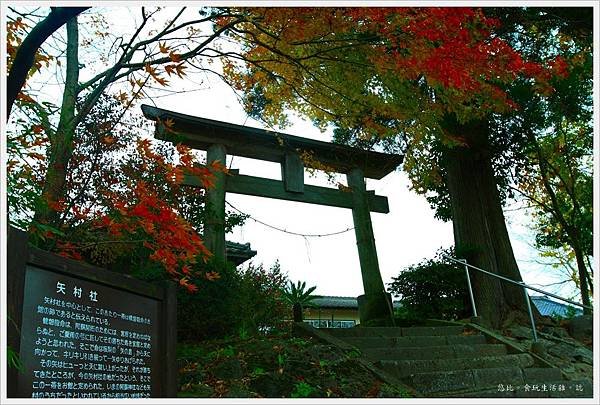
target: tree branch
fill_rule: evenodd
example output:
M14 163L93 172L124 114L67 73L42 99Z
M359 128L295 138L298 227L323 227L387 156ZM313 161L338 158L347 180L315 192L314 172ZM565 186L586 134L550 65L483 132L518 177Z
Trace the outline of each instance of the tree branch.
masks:
M90 7L57 7L51 9L50 14L43 20L35 26L23 41L16 54L7 79L7 120L11 113L13 104L24 85L28 74L35 60L35 54L44 41L49 37L65 23L85 10Z

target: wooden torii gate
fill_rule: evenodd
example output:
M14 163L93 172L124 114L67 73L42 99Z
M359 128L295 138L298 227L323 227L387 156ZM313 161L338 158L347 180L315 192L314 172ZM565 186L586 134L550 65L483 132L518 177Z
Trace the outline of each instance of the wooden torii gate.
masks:
M225 193L227 192L352 209L354 226L365 295L358 296L360 321L364 324L390 324L392 312L391 298L385 291L379 268L370 212L389 213L387 198L366 190L365 178L380 179L395 169L402 161L402 156L371 151L249 127L187 115L142 104L144 116L156 122L156 138L176 143L182 143L192 148L207 151L207 165L217 160L225 164L227 154L280 163L283 181L238 174L238 170L230 170L231 177L221 172L215 173L215 187L206 191L207 202L213 211L213 216L204 223L204 244L218 257L225 258ZM304 184L304 163L300 157L302 151L309 152L314 160L337 172L346 174L350 192L341 190ZM194 177L186 177L183 183L192 186L202 186ZM169 130L163 125L169 119Z

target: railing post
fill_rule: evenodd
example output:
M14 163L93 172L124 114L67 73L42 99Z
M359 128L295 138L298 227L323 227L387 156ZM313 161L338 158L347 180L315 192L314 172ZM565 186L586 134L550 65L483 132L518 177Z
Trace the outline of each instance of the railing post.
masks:
M461 259L461 263L463 261L466 274L467 281L469 293L473 311L474 317L478 316L472 288L469 271L467 264L467 260L465 259Z
M535 343L536 341L537 343L537 333L534 319L531 307L530 298L527 292L527 289L524 282L520 282L521 286L522 286L529 315L532 328L533 339Z

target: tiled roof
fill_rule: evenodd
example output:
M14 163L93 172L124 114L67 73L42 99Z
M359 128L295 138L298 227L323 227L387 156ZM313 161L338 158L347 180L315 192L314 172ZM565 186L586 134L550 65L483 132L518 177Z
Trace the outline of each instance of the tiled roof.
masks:
M550 299L546 296L531 296L531 299L539 311L541 315L546 316L557 316L566 317L568 309L570 306ZM581 309L575 307L575 315L580 315L583 313Z
M238 266L256 255L258 253L250 248L250 243L242 244L229 241L226 241L226 251L227 259L231 262Z
M333 296L319 296L312 301L313 306L323 308L355 309L358 309L357 298L355 297ZM393 303L394 308L400 307L398 302Z

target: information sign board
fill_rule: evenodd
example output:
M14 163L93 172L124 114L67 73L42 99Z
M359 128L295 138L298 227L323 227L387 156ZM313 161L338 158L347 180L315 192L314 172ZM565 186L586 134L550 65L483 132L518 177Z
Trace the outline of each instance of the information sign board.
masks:
M9 377L9 396L37 398L138 398L176 396L176 373L174 361L175 343L175 288L171 282L169 286L158 286L103 269L91 266L23 245L23 233L11 230L9 241L8 267L9 271L9 316L15 327L9 329L9 344L18 352L23 368L18 372L11 370Z

